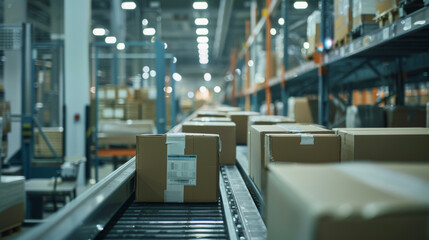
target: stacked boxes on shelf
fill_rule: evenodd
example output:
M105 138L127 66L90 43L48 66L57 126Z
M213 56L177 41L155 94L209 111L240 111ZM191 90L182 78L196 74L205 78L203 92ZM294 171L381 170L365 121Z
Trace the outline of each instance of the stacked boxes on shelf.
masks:
M42 128L43 133L44 133L58 156L61 157L63 156L63 128L61 127L46 127ZM37 128L35 129L34 130L34 156L37 157L42 158L47 157L45 158L50 158L54 157L54 155L48 145L44 139L42 135Z
M353 14L352 29L353 36L358 37L378 29L378 25L374 21L376 10L376 0L353 0L353 6L352 10Z
M25 216L25 178L22 176L1 176L0 179L0 234L3 234L3 231L6 231L12 228L19 228L24 220Z
M311 58L317 50L317 45L320 41L320 27L321 15L319 10L315 10L312 14L308 16L307 21L307 42L309 43L309 47L307 51L307 58Z
M339 46L345 45L349 40L349 33L351 32L352 24L352 9L350 5L350 0L334 0L334 46L338 47Z

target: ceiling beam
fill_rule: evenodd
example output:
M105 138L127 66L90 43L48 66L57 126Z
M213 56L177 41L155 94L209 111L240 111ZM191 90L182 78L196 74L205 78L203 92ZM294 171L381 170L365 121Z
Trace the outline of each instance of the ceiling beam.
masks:
M232 0L221 0L218 13L217 26L216 30L216 34L213 51L214 55L215 60L216 59L220 57L223 51L224 46L227 34L230 20L234 1Z

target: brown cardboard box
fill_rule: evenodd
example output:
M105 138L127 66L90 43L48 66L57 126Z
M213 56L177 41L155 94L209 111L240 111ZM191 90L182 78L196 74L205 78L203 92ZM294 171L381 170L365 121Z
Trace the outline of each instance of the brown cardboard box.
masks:
M215 111L227 114L230 112L236 112L241 111L241 108L240 107L224 106L219 106L221 107L217 107L214 109Z
M197 117L218 117L223 118L227 117L226 113L224 113L216 111L198 111L197 113Z
M268 174L266 209L267 239L273 240L282 239L323 239L338 240L342 239L355 240L366 239L371 240L414 239L427 239L427 220L429 216L429 206L427 193L429 178L429 164L384 164L364 163L295 165L284 164L270 164Z
M229 112L228 115L231 119L236 125L236 143L239 144L247 144L248 123L248 121L250 116L256 116L260 115L260 114L256 112L251 112L242 111L238 112Z
M376 15L378 16L383 13L392 9L394 9L398 7L398 4L399 0L377 0L376 7Z
M319 10L315 10L312 14L308 16L307 21L307 40L309 44L309 49L308 47L307 54L308 56L312 56L316 51L317 47L317 45L320 41L320 20L321 20L320 16L320 12Z
M236 146L235 141L236 127L235 123L231 122L185 122L182 126L182 131L185 133L197 133L218 134L220 137L221 143L220 164L230 164L234 165L236 160Z
M375 23L374 19L376 11L376 1L372 0L354 0L352 1L353 9L352 7L353 20L352 29L355 29L363 24L373 24Z
M387 127L425 127L426 112L424 107L417 107L397 106L385 107Z
M2 231L6 230L15 226L22 225L20 224L24 221L25 215L25 210L24 203L22 202L9 207L2 211L0 211L0 231Z
M265 134L283 133L287 133L291 134L298 133L323 134L333 134L334 132L330 130L311 125L297 124L285 124L283 125L254 125L250 127L250 142L249 167L249 172L251 178L259 189L263 191L263 185L265 184L263 181L263 176L265 161Z
M429 162L429 150L428 146L429 140L429 128L396 128L378 129L374 130L370 128L364 128L356 130L338 130L338 133L341 137L341 162L361 160L408 162Z
M3 132L4 134L10 132L11 130L10 113L11 115L10 108L10 102L0 101L0 118L4 118L6 120L2 123L4 124L3 128Z
M139 102L129 101L128 100L125 104L125 120L136 120L141 119L141 107Z
M25 178L22 176L1 176L0 181L0 237L3 237L3 231L7 230L13 227L20 226L24 219L25 215Z
M298 123L317 123L318 121L318 101L319 100L305 97L297 97L299 98L295 98L294 115L295 121Z
M350 5L350 0L334 0L334 43L335 43L345 38L350 33L352 26L352 9Z
M129 87L116 87L116 99L130 100L134 99L134 98L130 92L128 88Z
M219 193L219 136L212 134L175 134L176 136L180 135L183 137L177 142L170 137L173 135L141 135L137 136L136 175L137 175L136 192L136 202L214 202L218 201ZM181 152L190 158L191 162L181 163L176 160L171 160L177 155L175 148ZM167 162L173 167L180 170L168 169ZM167 180L167 176L174 177ZM182 184L173 184L178 181ZM188 171L183 171L184 167ZM168 185L169 181L172 185Z
M59 157L63 157L63 128L61 127L44 127L42 129L44 133L50 142L56 153ZM34 156L37 157L45 157L49 158L54 157L54 155L46 142L43 137L42 134L40 134L38 129L34 129Z
M197 122L231 122L231 118L226 118L228 117L223 118L217 117L198 117L194 118L190 121Z

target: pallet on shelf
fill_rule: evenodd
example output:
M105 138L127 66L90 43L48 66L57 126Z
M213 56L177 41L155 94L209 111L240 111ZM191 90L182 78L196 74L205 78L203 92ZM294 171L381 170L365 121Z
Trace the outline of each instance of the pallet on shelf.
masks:
M374 19L377 23L378 22L380 28L381 28L390 24L399 19L399 9L397 6L386 11L376 15Z
M334 43L334 49L336 49L346 45L350 42L351 39L350 34L345 35L343 38L337 39Z
M2 229L0 229L0 237L1 239L12 236L13 235L20 232L22 227L21 223L13 225L12 225L6 228Z

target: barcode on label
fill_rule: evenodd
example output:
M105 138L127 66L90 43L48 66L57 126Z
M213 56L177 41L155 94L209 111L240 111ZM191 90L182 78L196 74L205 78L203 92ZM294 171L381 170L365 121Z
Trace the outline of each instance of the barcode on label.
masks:
M185 185L196 186L197 155L168 155L167 160L167 184L174 185Z

